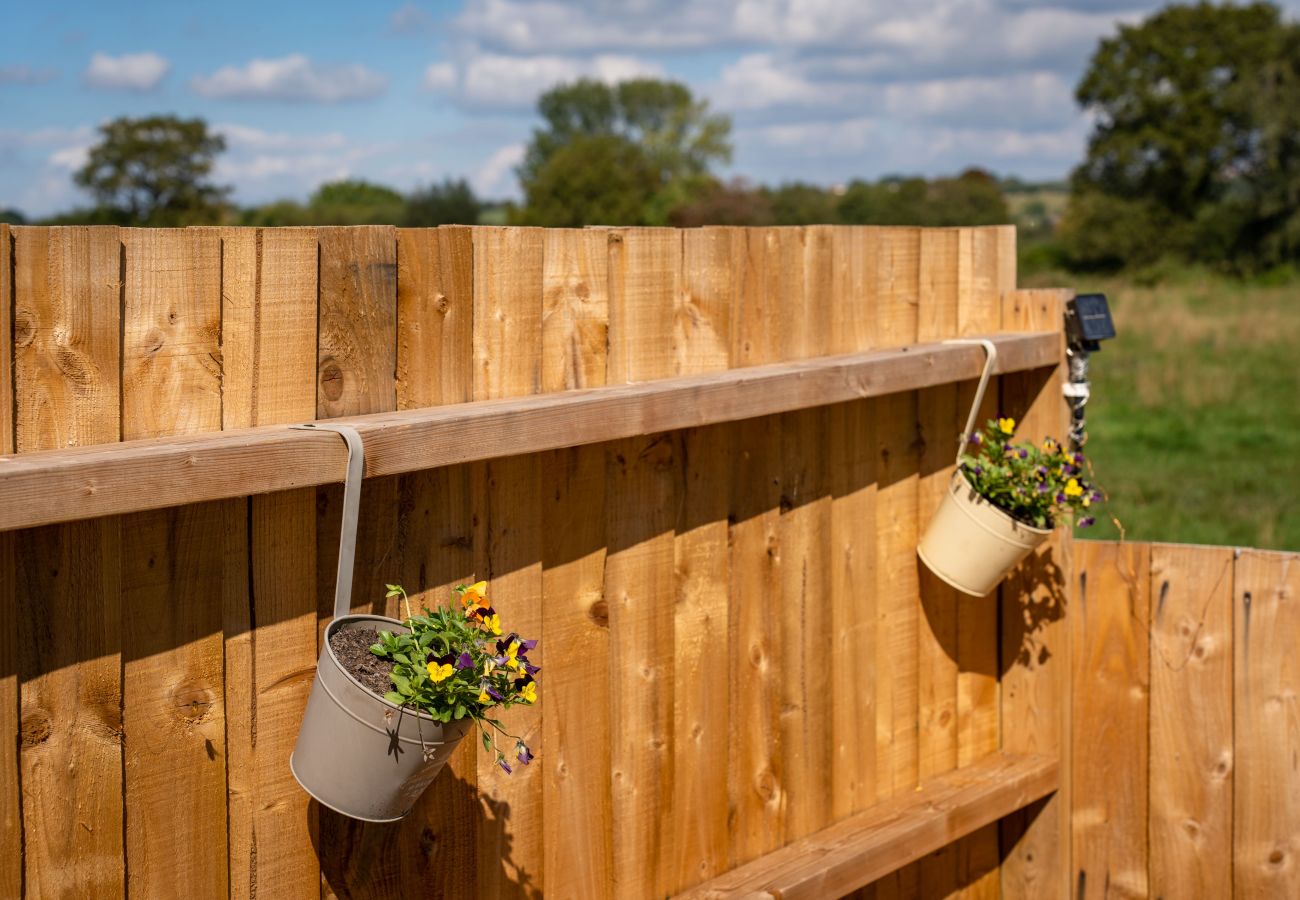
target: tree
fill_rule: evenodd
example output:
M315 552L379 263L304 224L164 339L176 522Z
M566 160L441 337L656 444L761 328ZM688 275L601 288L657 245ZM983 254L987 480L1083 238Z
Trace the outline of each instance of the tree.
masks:
M776 224L785 225L835 224L838 220L837 200L827 189L795 181L767 191Z
M636 144L616 135L579 135L550 156L525 185L525 206L511 217L517 224L576 227L586 225L647 225L647 211L661 184L656 168Z
M407 197L404 223L408 226L434 226L446 224L477 224L482 205L465 179L447 179L439 184L432 184L425 188L415 190Z
M405 198L397 191L389 187L358 179L345 179L323 184L310 196L307 209L308 217L314 224L329 225L396 224L402 220L405 210Z
M857 224L913 225L938 227L946 226L998 224L1010 222L1011 216L1000 186L992 176L980 169L969 169L957 177L934 179L890 177L874 183L857 180L850 183L839 200L838 213L843 222Z
M738 178L726 183L716 183L709 190L690 202L678 206L670 213L670 224L680 227L694 227L712 225L745 226L764 226L776 223L771 200L766 190L752 187L745 180Z
M74 174L74 181L92 194L104 217L145 225L183 225L219 221L228 190L209 181L217 155L225 149L224 138L209 131L203 119L182 119L168 114L141 118L120 117L99 127L100 141L90 148L85 165Z
M1242 268L1276 262L1295 249L1297 188L1300 184L1300 143L1296 131L1300 98L1300 47L1296 26L1282 21L1278 8L1266 2L1242 6L1203 4L1171 6L1101 42L1076 90L1077 101L1095 118L1085 160L1072 175L1072 203L1061 228L1074 261L1087 265L1145 263L1166 252ZM1155 234L1131 244L1123 235Z
M697 101L684 84L650 79L635 79L612 85L585 79L547 91L537 105L544 125L534 132L518 172L526 194L532 196L537 180L554 175L545 173L556 157L580 142L589 149L599 148L608 161L611 154L630 154L611 138L638 150L637 168L648 167L657 183L638 219L649 224L666 224L672 210L707 192L714 183L710 168L730 161L730 121L726 116L709 113L706 101ZM604 209L622 209L625 205L612 197L598 202ZM571 153L567 165L577 163Z

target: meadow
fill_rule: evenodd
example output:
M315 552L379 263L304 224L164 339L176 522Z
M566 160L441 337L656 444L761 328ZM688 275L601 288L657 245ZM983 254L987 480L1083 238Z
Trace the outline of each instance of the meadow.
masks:
M1024 286L1066 285L1081 291L1102 291L1110 300L1119 335L1092 358L1093 395L1088 409L1088 448L1098 481L1111 497L1106 512L1085 537L1118 538L1121 530L1106 519L1115 516L1130 539L1300 550L1300 335L1300 278L1289 276L1250 281L1232 280L1198 270L1167 273L1155 285L1118 277L1102 278L1051 272L1035 274Z

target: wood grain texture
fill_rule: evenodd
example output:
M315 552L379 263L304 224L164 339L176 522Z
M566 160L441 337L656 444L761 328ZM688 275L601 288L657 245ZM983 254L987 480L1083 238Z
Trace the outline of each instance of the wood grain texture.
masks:
M1070 771L1070 630L1065 619L1070 581L1070 537L1062 530L1005 580L1001 589L1001 730L1003 751L1059 755L1066 770ZM1069 861L1070 784L1067 779L1060 792L1033 809L1006 818L1000 828L1002 850L1001 893L1004 898L1068 897L1074 890ZM1061 436L1067 428L1067 408L1062 399L1064 348L1059 337L1057 367L1002 378L1001 412L1018 419L1017 440L1041 441L1046 435ZM1003 292L1002 327L1012 331L1060 327L1067 291L1040 290Z
M1233 892L1237 897L1290 897L1300 893L1297 835L1300 831L1300 779L1295 766L1300 737L1294 702L1300 688L1293 639L1300 627L1300 616L1294 600L1300 593L1300 565L1295 554L1243 550L1237 561L1234 574L1234 705L1235 763L1233 845Z
M220 342L222 319L221 237L219 229L139 229L121 230L125 259L122 396L122 440L129 440L220 430L222 426L222 370Z
M1149 776L1150 891L1154 897L1232 896L1233 718L1233 549L1225 547L1196 547L1156 544L1151 547L1150 725ZM1075 542L1078 555L1086 542Z
M919 788L842 821L681 895L681 900L709 900L741 897L819 900L841 896L871 882L1053 791L1059 782L1059 767L1056 760L1037 756L1019 757L996 753L973 765L946 773Z
M543 273L543 303L541 327L542 349L541 391L546 392L601 386L606 382L610 314L607 235L599 230L546 229L545 233Z
M317 357L317 418L328 418L395 408L395 391L397 290L395 229L387 226L323 227L319 231L319 323Z
M674 549L680 445L678 435L652 435L610 443L607 454L606 529L609 543L604 590L610 613L611 759L613 814L613 886L617 896L662 896L673 851L673 833L656 826L671 810L674 664L673 657ZM609 233L610 337L608 380L612 383L650 380L673 375L674 302L680 279L680 235L669 230L633 229Z
M1079 617L1072 641L1074 683L1088 685L1088 689L1074 694L1072 717L1072 853L1076 897L1105 897L1115 890L1131 896L1145 896L1149 890L1147 839L1149 658L1148 633L1150 610L1150 547L1079 541L1074 546Z
M446 226L435 229L402 228L397 230L397 344L396 373L397 409L411 409L472 400L473 396L473 245L471 229L459 226ZM461 354L472 354L467 361Z
M133 514L123 520L121 582L123 682L124 780L128 892L150 894L178 890L197 897L228 894L227 809L223 634L225 539L239 536L247 513L244 501L229 501ZM125 261L122 436L127 440L221 429L220 359L221 281L219 233L213 229L123 230Z
M831 288L833 299L829 312L830 328L828 353L856 352L881 345L874 298L878 260L877 228L873 226L847 226L834 228L831 235Z
M722 227L706 227L684 231L681 236L682 247L681 280L674 311L674 330L675 374L686 375L725 370L731 365L731 329L738 288L734 275L735 256L746 239L741 229Z
M677 517L674 542L675 594L673 609L673 680L672 809L675 839L666 865L664 889L671 893L719 874L727 868L729 852L727 778L716 777L716 762L729 754L729 679L717 676L717 651L728 642L730 467L733 431L724 425L687 430L681 434ZM683 260L674 321L675 374L686 375L727 369L730 359L730 317L736 289L733 274L735 246L742 233L735 229L713 228L683 232Z
M18 620L16 574L12 536L0 536L0 737L4 742L0 749L0 895L20 896L22 889L22 854L23 832L21 817L22 798L19 783L19 699L17 626ZM13 308L11 238L8 224L0 224L0 453L13 454L13 415L14 411L12 321Z
M309 488L251 497L246 526L249 558L226 582L224 616L230 896L251 899L268 880L285 897L319 896L315 819L307 795L294 780L288 766L316 663L316 491ZM223 229L222 238L223 429L309 421L315 418L316 236L313 229Z
M932 345L753 367L747 369L549 395L345 418L367 441L367 477L397 474L440 466L750 418L967 379L983 366L979 347ZM0 463L0 488L16 502L0 507L0 530L335 482L345 469L346 448L335 435L264 426L259 429L9 457ZM1031 368L1056 357L1057 335L1035 333L994 338L1000 349L998 373Z
M783 648L780 605L782 584L780 530L782 456L780 432L774 419L745 420L732 427L730 572L728 633L729 637L730 742L735 761L727 773L732 823L730 866L738 866L785 844L784 829L788 796L780 749ZM777 320L780 298L774 295L769 270L780 249L774 229L745 229L745 248L735 256L735 279L740 291L732 324L732 366L752 366L780 359L782 348Z
M112 442L119 439L122 280L121 245L117 228L55 227L14 227L14 382L17 399L15 445L18 453Z
M474 229L474 399L528 395L539 390L542 357L541 318L543 301L544 239L540 229ZM489 581L490 595L506 629L530 638L543 634L542 599L541 468L538 456L505 458L472 467L477 517L474 542L476 575ZM485 809L478 821L478 882L480 895L510 897L541 890L544 883L543 766L517 766L509 777L496 766L492 754L478 753L478 789ZM532 746L539 746L544 730L545 686L543 682L537 707L514 709L502 716L503 726ZM546 669L546 648L541 644L529 657Z
M921 564L917 566L920 607L917 637L918 689L918 775L923 782L958 766L958 612L960 605L957 592ZM932 387L916 395L921 450L917 500L918 539L948 489L954 468L954 453L964 418L958 407L958 384ZM918 340L940 340L956 336L959 315L957 231L928 229L921 232L919 265L920 281L917 311ZM920 863L920 885L924 896L943 897L955 895L958 888L958 847L952 844L926 856Z
M19 782L22 786L23 878L27 896L77 895L120 896L126 891L123 838L119 519L102 519L20 533L15 536L19 691ZM14 442L19 453L116 441L120 435L121 247L116 229L56 228L13 228L14 382L17 393ZM86 596L98 601L86 607Z

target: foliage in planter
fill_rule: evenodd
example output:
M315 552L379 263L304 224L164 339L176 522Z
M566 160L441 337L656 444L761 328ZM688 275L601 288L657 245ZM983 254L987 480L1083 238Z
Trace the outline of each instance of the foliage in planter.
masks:
M409 597L401 585L388 585L388 598L400 597L406 609L405 625L410 633L380 632L380 641L369 648L373 654L394 663L390 677L394 688L384 696L389 702L425 713L443 723L472 717L481 733L485 750L496 753L497 764L509 774L512 766L500 748L502 739L513 740L516 760L527 765L534 756L520 737L508 733L492 715L493 711L536 702L538 668L526 656L538 643L511 633L503 638L499 616L486 599L486 581L472 585L460 585L453 590L460 603L423 611L423 615L412 615Z
M983 433L975 432L969 438L969 449L961 455L959 462L964 477L981 496L1016 519L1039 528L1052 528L1060 517L1078 512L1086 512L1105 496L1084 478L1088 465L1083 453L1069 451L1052 438L1047 438L1039 448L1027 442L1012 444L1010 440L1015 428L1014 418L1000 418L988 422ZM1083 515L1076 523L1082 528L1095 523L1093 515Z

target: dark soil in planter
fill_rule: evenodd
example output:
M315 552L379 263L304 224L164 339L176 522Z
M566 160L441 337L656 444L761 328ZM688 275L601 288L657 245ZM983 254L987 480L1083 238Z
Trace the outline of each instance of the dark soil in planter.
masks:
M362 628L344 629L334 631L329 638L331 648L343 668L367 688L381 696L394 688L389 676L394 664L372 653L369 648L380 640L377 629Z

